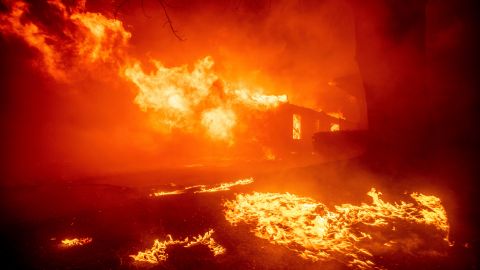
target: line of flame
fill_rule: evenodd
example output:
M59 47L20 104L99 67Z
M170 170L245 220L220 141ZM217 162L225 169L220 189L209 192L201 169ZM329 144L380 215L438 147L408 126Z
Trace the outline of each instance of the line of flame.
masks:
M189 186L182 189L170 191L157 191L149 195L151 196L158 197L171 195L175 195L182 194L190 192L197 193L209 193L232 190L230 188L237 186L248 185L254 182L254 178L246 178L244 179L240 179L236 181L232 182L219 183L210 187L206 185L199 185Z
M154 264L167 260L168 256L166 251L169 246L177 245L181 245L186 248L198 245L204 245L208 247L215 257L216 256L226 253L226 249L215 241L212 235L215 230L211 229L204 234L194 237L190 242L188 237L182 240L174 240L171 235L167 235L167 239L163 241L159 241L158 239L155 239L152 248L142 251L138 252L137 255L129 255L137 262L144 262Z

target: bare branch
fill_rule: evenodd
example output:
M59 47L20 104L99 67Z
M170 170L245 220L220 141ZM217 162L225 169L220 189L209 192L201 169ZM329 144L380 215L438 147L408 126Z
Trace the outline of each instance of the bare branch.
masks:
M164 14L167 20L167 22L169 26L171 31L177 39L181 41L185 41L185 39L181 37L174 27L171 19L167 11L166 5L164 1L165 0L158 0L164 12Z

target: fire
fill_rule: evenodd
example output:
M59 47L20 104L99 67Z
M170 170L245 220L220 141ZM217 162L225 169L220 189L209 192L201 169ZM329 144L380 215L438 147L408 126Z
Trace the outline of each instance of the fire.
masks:
M245 179L241 179L234 182L221 183L217 185L210 188L204 187L203 185L199 191L195 191L194 193L207 193L222 191L226 191L230 190L231 187L242 185L246 185L250 184L254 182L253 178L247 178Z
M297 114L293 114L292 132L292 138L295 140L300 140L301 138L301 116Z
M143 251L138 252L137 255L129 255L137 262L144 262L154 264L167 260L168 256L166 251L169 246L180 245L186 248L198 245L204 245L208 247L215 257L216 256L226 253L226 249L215 241L212 235L215 230L211 229L204 234L196 236L191 240L187 237L183 240L174 240L171 235L167 235L167 240L161 241L155 239L153 247L142 252Z
M215 230L211 229L203 235L200 235L196 237L193 237L193 240L189 242L185 245L186 248L198 245L204 245L208 247L212 253L216 256L226 253L226 249L215 241L212 235L214 231Z
M69 247L80 246L88 244L92 242L93 240L93 239L89 237L84 237L86 238L81 238L65 239L61 241L61 245L64 247Z
M236 115L231 109L227 109L219 107L202 113L202 117L201 122L206 129L209 136L214 139L227 140L233 137L232 130L236 123Z
M14 1L11 7L11 10L9 14L0 14L0 31L12 35L16 35L22 37L27 44L39 51L42 57L42 60L48 72L55 78L60 78L64 76L63 72L56 66L60 60L55 48L48 42L49 36L40 29L39 26L32 22L24 19L25 15L28 11L28 6L26 3L19 1L18 2Z
M340 131L340 125L335 123L332 123L330 127L330 131L333 132Z
M393 203L384 202L380 197L381 193L372 188L367 194L374 200L371 204L363 203L359 205L344 204L335 206L335 210L331 211L324 205L310 198L302 197L291 194L268 193L238 194L235 200L225 202L225 218L234 225L242 222L256 226L252 230L256 236L268 240L272 243L282 245L299 254L302 258L315 261L320 260L337 260L351 267L362 269L372 269L379 268L373 261L376 241L385 242L381 245L387 248L394 248L398 242L405 241L404 236L400 231L399 240L390 240L386 237L378 237L378 233L383 230L398 234L396 227L400 227L402 223L413 224L422 224L432 229L429 235L440 235L442 243L449 243L448 239L449 229L446 213L439 198L416 193L411 194L414 203Z
M346 118L343 114L342 112L330 112L326 114L332 117L337 119L346 120Z
M78 25L84 27L88 32L83 34L83 39L78 45L78 54L81 55L87 56L92 63L98 60L102 60L104 62L111 59L117 54L122 51L117 48L122 48L126 47L131 36L129 32L125 30L121 21L114 19L109 19L102 15L103 14L86 12L87 13L75 13L70 16L70 19Z
M10 13L0 15L0 32L21 37L30 46L40 52L45 69L52 77L63 80L76 77L78 73L102 67L105 72L112 70L116 71L112 74L132 83L138 91L134 100L141 110L149 113L153 120L152 128L165 134L178 130L188 133L198 132L215 141L222 141L232 145L235 141L235 129L242 113L248 114L256 110L268 110L288 101L287 95L266 95L260 87L248 86L243 82L232 82L224 80L213 70L214 62L211 56L207 56L197 61L191 70L187 65L176 67L166 67L156 59L148 59L156 67L154 72L146 73L142 68L141 61L127 50L132 36L124 27L122 21L107 17L100 13L87 12L82 1L76 6L68 7L58 0L49 0L48 5L61 27L60 33L50 29L41 23L24 15L28 12L28 3L14 0L10 7Z
M20 37L31 47L36 49L41 54L41 60L46 72L56 79L61 80L66 80L73 75L75 70L87 69L91 68L93 63L99 60L110 63L120 64L128 59L123 53L132 34L125 30L121 21L114 19L110 19L99 13L85 12L85 1L78 1L77 5L67 8L60 0L47 1L49 9L52 9L53 14L59 14L61 17L55 17L57 23L63 26L60 33L51 31L48 27L26 15L29 14L29 5L22 1L11 1L10 13L0 15L0 32Z
M172 195L183 194L188 192L199 193L210 193L231 190L232 187L250 184L254 182L253 178L246 178L244 179L240 179L236 181L232 182L227 182L214 185L210 187L206 185L199 185L189 186L179 190L169 191L158 191L149 195L152 196L159 197L163 196Z
M274 108L287 101L287 95L263 95L263 90L247 88L234 83L224 81L213 70L214 60L209 55L197 62L191 71L187 66L167 68L158 61L152 60L157 71L148 74L143 71L139 62L127 67L124 71L125 77L136 85L139 91L134 101L144 111L151 111L155 114L159 130L168 133L175 129L181 129L185 131L203 130L210 139L234 143L234 129L237 123L238 113L247 110L266 110Z

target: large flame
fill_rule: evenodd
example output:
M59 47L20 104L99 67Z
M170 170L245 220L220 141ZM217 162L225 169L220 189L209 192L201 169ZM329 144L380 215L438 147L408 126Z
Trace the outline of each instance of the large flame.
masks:
M54 14L58 14L57 22L63 27L60 32L55 32L38 21L33 20L29 15L29 5L22 1L11 1L10 13L0 15L0 31L6 34L15 35L23 39L25 43L37 50L41 56L41 61L47 73L56 79L63 80L68 80L79 70L91 69L94 62L100 61L110 64L114 63L118 65L128 58L123 53L131 36L129 32L125 30L121 21L114 19L110 19L99 13L85 12L84 1L78 1L76 5L68 8L59 0L46 1Z
M375 240L380 241L383 248L395 246L400 241L378 236L378 231L382 229L392 232L398 231L402 223L412 224L422 224L431 228L431 235L437 234L441 238L440 242L448 243L449 227L445 210L437 197L414 193L410 195L414 202L388 203L379 198L381 193L372 188L367 194L374 200L371 204L363 203L359 205L343 204L335 207L335 211L330 211L326 206L311 199L290 194L267 193L239 194L235 200L228 201L224 204L226 208L225 215L226 219L233 224L243 222L254 225L253 231L256 236L284 246L298 253L301 257L315 261L320 260L337 260L349 266L364 269L380 268L373 262Z
M186 133L199 132L216 141L223 141L233 145L235 141L235 129L241 113L254 110L265 110L277 107L281 103L287 102L287 95L265 95L263 88L247 86L244 82L227 82L213 70L214 60L208 56L198 61L191 70L187 65L176 67L166 67L156 59L148 59L156 67L154 72L146 73L142 68L141 61L127 50L132 35L124 27L121 20L106 17L102 14L85 11L84 2L72 7L67 7L59 0L49 0L48 4L55 14L59 14L62 28L60 33L54 32L47 27L25 15L28 11L28 4L22 1L14 2L10 7L10 12L0 16L0 31L21 38L30 46L40 52L45 71L56 79L68 80L77 75L79 71L90 70L94 67L102 67L103 71L116 70L113 75L132 82L138 91L134 101L142 111L148 111L153 118L152 128L163 133L169 133L175 129Z
M171 235L167 235L167 240L161 241L155 239L153 247L142 252L143 251L138 252L137 255L129 255L137 262L144 262L154 264L164 261L166 261L168 257L167 250L168 246L181 245L186 248L198 245L204 245L208 247L215 257L216 256L226 253L226 249L215 241L212 235L215 230L211 229L204 234L196 236L191 240L187 237L182 240L174 240Z
M124 72L125 77L133 82L137 87L139 91L135 99L140 108L145 111L149 110L154 111L158 129L167 133L175 129L181 129L185 131L204 130L208 137L212 139L234 143L234 129L237 123L238 113L247 110L265 110L277 107L279 104L287 102L287 95L264 95L262 89L251 89L238 84L224 81L213 70L214 60L208 56L197 62L191 71L185 66L168 68L157 61L153 61L157 71L148 74L143 71L139 62L127 67Z

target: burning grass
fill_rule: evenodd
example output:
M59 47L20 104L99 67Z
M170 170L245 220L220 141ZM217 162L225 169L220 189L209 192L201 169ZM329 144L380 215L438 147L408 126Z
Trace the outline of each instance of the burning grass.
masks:
M85 237L83 238L64 239L63 238L60 245L63 247L69 247L82 246L88 244L90 244L93 240L93 239L89 237Z
M153 247L142 252L143 251L138 252L137 255L129 255L137 262L143 262L152 264L156 264L163 261L166 261L168 257L167 248L170 246L178 245L182 245L183 247L188 248L199 245L204 245L208 247L215 257L216 256L226 253L226 249L215 241L212 235L215 230L211 229L204 234L193 237L193 240L191 240L187 237L183 240L174 240L171 235L167 235L167 240L161 241L155 239Z
M367 194L374 200L369 204L364 203L360 205L344 204L335 206L333 211L329 210L325 205L310 198L302 197L291 194L267 193L238 194L235 200L225 202L225 218L232 224L246 223L255 226L251 229L257 237L267 240L274 244L282 245L295 252L304 259L315 261L324 260L336 260L350 267L361 269L382 269L374 261L375 254L388 250L392 251L401 248L402 244L408 241L409 230L416 225L423 225L428 227L430 235L445 244L450 244L448 239L449 227L446 213L439 198L416 193L411 194L412 202L388 203L379 198L381 193L372 188Z
M151 196L158 197L171 195L175 195L187 193L212 193L216 192L227 191L234 187L239 186L248 185L254 182L253 178L246 178L244 179L240 179L236 181L232 182L227 182L221 183L211 186L203 185L199 185L189 186L182 189L170 191L157 191L149 195Z

